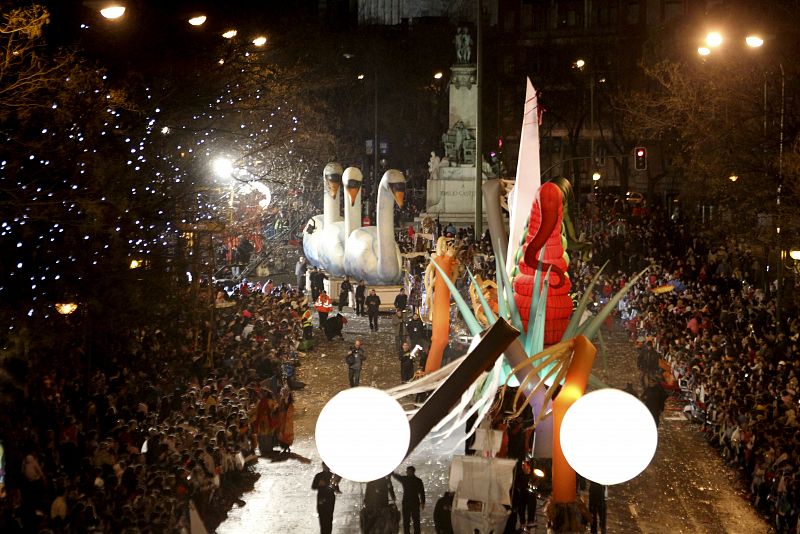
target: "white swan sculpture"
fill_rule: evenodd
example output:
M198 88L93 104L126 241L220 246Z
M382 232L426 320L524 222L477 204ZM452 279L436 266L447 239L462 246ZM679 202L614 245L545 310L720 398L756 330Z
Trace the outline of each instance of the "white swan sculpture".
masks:
M312 217L305 226L303 236L303 247L304 253L310 264L314 266L329 269L328 251L325 245L330 243L331 236L335 236L335 241L341 243L341 228L343 224L339 209L342 178L342 166L337 163L328 163L325 167L323 173L323 193L324 201L322 214Z
M345 256L347 255L346 246L347 239L352 232L362 226L362 192L363 176L360 170L355 167L348 167L344 172L342 180L345 193L344 198L344 228L343 240L345 243Z
M379 184L377 200L377 226L360 228L353 231L348 238L346 243L345 272L356 279L364 279L368 284L381 285L395 284L401 281L402 275L400 251L394 236L394 201L402 208L404 201L406 179L399 170L390 169L384 174Z

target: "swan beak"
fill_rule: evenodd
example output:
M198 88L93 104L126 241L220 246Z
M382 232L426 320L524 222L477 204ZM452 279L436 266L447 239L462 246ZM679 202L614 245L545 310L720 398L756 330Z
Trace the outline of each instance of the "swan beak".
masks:
M348 195L351 201L351 207L355 207L357 197L360 191L360 187L356 186L357 187L353 187L348 185L347 190Z
M399 207L402 208L404 204L404 200L405 192L403 191L394 191L393 194L396 201Z
M330 194L332 198L336 199L342 183L331 180L328 181L329 194Z

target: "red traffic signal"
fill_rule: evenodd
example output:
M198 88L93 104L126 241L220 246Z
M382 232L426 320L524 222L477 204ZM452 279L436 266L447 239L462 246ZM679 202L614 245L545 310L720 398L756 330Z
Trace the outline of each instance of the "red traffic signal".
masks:
M636 147L634 150L634 167L636 171L643 171L647 169L647 151L645 147Z

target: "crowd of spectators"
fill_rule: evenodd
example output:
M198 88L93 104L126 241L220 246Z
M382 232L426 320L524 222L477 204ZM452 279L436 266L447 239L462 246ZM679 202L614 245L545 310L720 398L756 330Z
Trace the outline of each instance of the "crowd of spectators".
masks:
M226 513L258 476L247 467L255 460L257 437L261 454L270 454L273 446L288 450L292 439L292 387L302 387L293 377L293 369L299 362L295 347L300 335L299 315L305 307L304 297L286 288L240 285L230 294L219 287L215 322L205 322L200 333L175 342L158 330L120 331L118 351L94 358L90 367L84 354L76 349L70 358L55 359L46 354L30 354L24 386L17 391L11 408L0 412L0 457L4 485L0 483L0 532L188 532L192 514L198 513L210 531L224 519ZM195 345L195 340L207 340L209 333L215 341L212 354Z
M700 429L729 465L739 468L751 492L751 501L779 532L797 532L800 503L800 437L798 379L800 375L800 322L795 305L787 297L780 323L776 311L776 282L770 284L753 245L733 238L715 240L688 234L684 227L668 219L664 211L641 209L605 210L606 216L593 219L593 258L588 261L577 260L573 267L578 288L585 287L601 263L610 262L596 289L592 301L602 303L623 286L633 273L649 265L649 270L620 304L620 314L635 343L651 345L668 371L661 386L672 389L690 404Z

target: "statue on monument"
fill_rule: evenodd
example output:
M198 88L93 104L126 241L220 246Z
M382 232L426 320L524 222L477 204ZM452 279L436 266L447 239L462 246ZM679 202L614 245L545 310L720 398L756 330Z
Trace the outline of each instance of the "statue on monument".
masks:
M456 49L456 59L457 64L465 64L470 62L471 56L471 51L472 39L466 27L459 27L457 31L454 41Z
M431 157L429 161L428 167L429 171L429 179L435 180L440 178L439 170L442 165L442 160L437 156L435 152L431 152Z
M457 164L474 164L475 160L475 138L471 132L466 126L463 121L459 120L442 136L443 143L445 147L445 155L449 163L454 162Z

